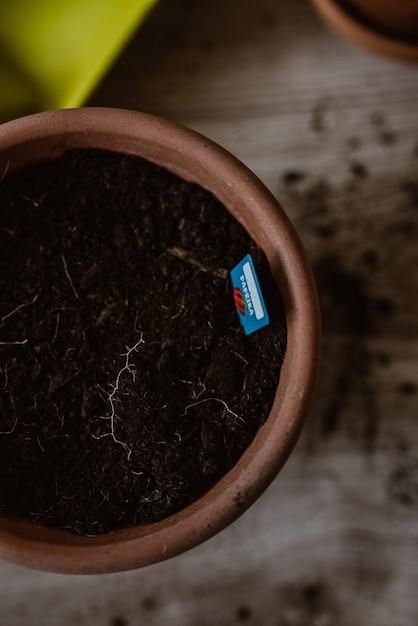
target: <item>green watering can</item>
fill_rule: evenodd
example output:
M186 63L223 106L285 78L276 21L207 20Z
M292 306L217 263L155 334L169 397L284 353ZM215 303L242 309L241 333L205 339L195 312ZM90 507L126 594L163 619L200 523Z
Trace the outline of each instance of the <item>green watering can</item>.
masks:
M157 0L0 0L0 122L30 113L43 110L76 107L82 104Z

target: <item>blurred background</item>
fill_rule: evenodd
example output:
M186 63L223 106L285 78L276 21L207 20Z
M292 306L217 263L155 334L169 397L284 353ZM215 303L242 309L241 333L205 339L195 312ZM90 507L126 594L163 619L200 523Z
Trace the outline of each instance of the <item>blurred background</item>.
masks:
M128 108L158 114L191 127L223 145L252 169L275 195L295 225L310 258L317 281L323 316L324 338L322 365L315 403L294 453L274 483L243 517L207 543L173 560L141 570L111 575L78 577L41 573L0 562L1 626L88 625L125 626L146 625L217 626L244 623L265 626L413 626L418 624L418 340L418 65L379 55L355 46L329 30L308 0L158 0L139 27L138 14L127 44L104 63L84 96L84 104Z

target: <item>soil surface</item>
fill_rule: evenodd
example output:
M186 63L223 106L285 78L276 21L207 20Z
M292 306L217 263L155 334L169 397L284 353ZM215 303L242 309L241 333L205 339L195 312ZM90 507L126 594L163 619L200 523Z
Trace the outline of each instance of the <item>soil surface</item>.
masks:
M55 161L38 163L4 177L0 185L0 509L41 523L91 535L158 520L185 507L215 483L235 464L269 415L286 346L286 328L281 300L264 256L242 228L210 193L138 157L97 150L71 150ZM270 317L270 325L247 337L243 333L233 301L229 272L248 252L252 255Z

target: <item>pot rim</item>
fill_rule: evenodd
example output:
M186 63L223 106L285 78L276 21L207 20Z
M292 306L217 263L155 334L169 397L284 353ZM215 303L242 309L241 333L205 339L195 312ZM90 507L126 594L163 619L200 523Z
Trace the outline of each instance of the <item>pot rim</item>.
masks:
M311 0L311 2L328 25L338 34L372 52L410 62L418 61L418 41L410 37L398 37L394 34L392 35L377 25L372 25L371 22L366 20L362 21L358 11L349 11L350 3L337 0Z
M280 470L297 441L314 393L319 365L321 326L317 293L311 270L301 243L284 211L262 182L243 164L222 147L197 132L171 121L144 113L119 109L89 107L39 113L0 125L0 172L24 167L29 161L25 153L28 148L35 154L30 161L59 156L68 147L96 147L137 154L168 169L182 178L199 184L213 193L245 228L266 254L283 298L288 332L287 349L273 405L267 420L235 466L205 494L185 509L158 522L91 537L79 536L64 530L47 528L19 517L0 514L0 557L18 564L53 572L87 574L128 570L158 562L181 553L211 537L239 517L264 491Z

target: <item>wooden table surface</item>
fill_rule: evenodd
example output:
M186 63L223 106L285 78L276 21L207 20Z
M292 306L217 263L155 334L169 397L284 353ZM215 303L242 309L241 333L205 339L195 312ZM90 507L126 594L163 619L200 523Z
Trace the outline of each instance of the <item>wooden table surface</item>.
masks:
M141 570L113 575L80 577L40 573L0 562L0 626L82 625L129 626L139 625L218 626L245 623L266 626L416 626L418 622L418 321L418 67L379 57L349 45L327 30L306 0L161 0L88 103L93 105L126 107L158 114L188 125L222 144L250 167L278 198L298 230L315 270L323 313L324 333L322 367L316 399L303 434L289 462L268 490L242 518L207 543L173 560Z

